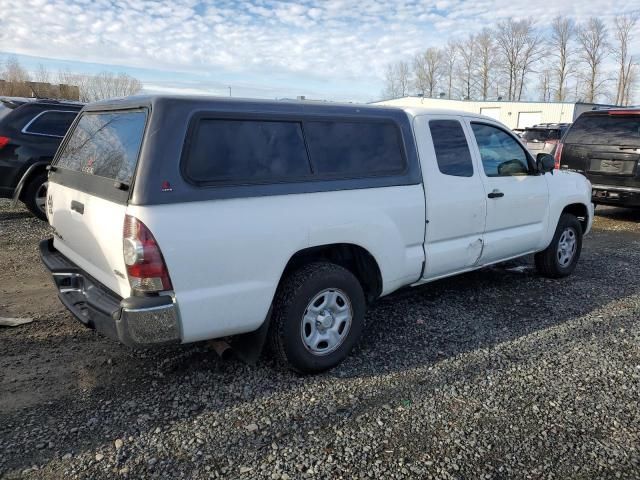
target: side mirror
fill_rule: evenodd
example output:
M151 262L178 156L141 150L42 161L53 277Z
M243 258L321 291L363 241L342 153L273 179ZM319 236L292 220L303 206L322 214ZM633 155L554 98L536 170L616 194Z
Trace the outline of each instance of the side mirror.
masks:
M538 171L543 174L549 172L553 172L555 165L555 160L553 156L547 153L538 153L536 159L536 163Z

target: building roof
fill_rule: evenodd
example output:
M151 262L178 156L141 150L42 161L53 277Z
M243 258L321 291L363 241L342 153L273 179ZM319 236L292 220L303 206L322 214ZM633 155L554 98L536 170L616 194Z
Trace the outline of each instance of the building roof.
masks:
M550 102L525 100L521 101L499 100L468 100L439 98L435 98L420 96L413 96L409 96L385 99L372 102L372 104L394 105L389 102L399 102L403 101L420 102L420 103L427 102L431 103L436 102L453 102L463 104L490 104L494 105L515 104L542 104L551 106L552 105L588 105L596 107L613 107L616 105L584 102Z

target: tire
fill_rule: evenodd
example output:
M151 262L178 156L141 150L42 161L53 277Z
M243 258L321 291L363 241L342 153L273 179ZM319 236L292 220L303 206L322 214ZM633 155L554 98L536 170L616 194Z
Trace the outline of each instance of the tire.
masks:
M314 373L323 371L334 367L344 360L359 340L363 330L366 307L365 297L362 287L356 277L348 270L338 265L326 262L314 262L303 267L287 276L281 284L276 294L273 315L269 333L271 349L278 362L295 371L302 373Z
M581 253L582 241L582 228L577 218L571 214L566 213L561 215L553 238L550 244L544 251L540 252L535 255L535 262L538 272L544 276L551 278L561 278L570 275L575 269ZM559 246L562 241L564 247Z
M47 221L46 212L46 194L47 190L48 176L47 172L42 172L33 177L23 190L22 199L26 206L32 214L41 220Z

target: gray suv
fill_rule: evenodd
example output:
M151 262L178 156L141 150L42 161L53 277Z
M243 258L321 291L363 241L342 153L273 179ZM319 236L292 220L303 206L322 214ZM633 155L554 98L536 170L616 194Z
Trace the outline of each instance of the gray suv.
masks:
M535 156L540 153L546 153L554 155L558 144L571 125L570 123L545 123L526 128L521 136L523 142L531 153Z

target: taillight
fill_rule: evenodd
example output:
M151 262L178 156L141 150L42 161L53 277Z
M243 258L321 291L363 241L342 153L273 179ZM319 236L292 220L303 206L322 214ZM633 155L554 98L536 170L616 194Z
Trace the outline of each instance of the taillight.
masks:
M126 214L123 231L123 253L130 285L134 292L149 293L155 293L167 290L172 290L172 284L161 252L153 235L143 222L132 216Z
M10 141L10 137L0 136L0 149L4 148Z
M562 152L563 148L563 143L558 142L554 155L555 163L554 169L560 169L560 165Z

